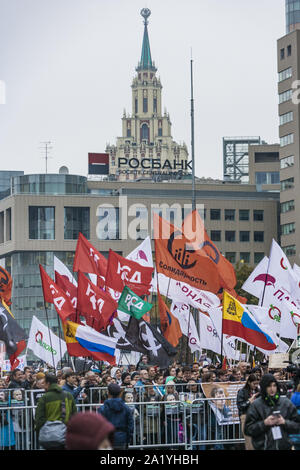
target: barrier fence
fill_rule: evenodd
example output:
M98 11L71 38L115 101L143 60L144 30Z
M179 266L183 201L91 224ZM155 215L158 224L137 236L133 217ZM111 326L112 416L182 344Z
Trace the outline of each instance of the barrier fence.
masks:
M219 395L215 392L213 398L206 398L202 392L188 390L184 392L182 387L170 385L164 396L158 386L145 386L135 390L125 387L123 391L128 404L133 414L133 433L129 448L138 450L143 449L160 448L194 450L227 449L235 444L244 444L236 403L236 396L221 396L220 392L223 384L209 384L213 390L218 389ZM16 403L17 399L11 399L6 395L7 401L1 400L1 394L6 391L0 390L0 449L33 450L39 449L34 420L37 402L45 390L22 390L23 400ZM85 396L76 399L78 412L97 411L107 397L107 388L92 387L85 391ZM7 390L10 396L14 390ZM199 389L198 384L194 388Z

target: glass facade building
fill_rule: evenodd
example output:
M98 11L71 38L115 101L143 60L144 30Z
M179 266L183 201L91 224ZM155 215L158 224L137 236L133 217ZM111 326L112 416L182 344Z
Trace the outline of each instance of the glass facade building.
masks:
M300 0L286 0L286 32L287 34L296 29L300 29Z
M14 177L24 175L24 171L0 171L0 199L2 199L10 194L11 182L11 178Z
M75 194L85 194L88 192L87 185L87 178L83 176L64 174L34 174L32 175L25 175L14 177L12 178L11 187L11 194L49 194L54 195L58 194L62 195Z

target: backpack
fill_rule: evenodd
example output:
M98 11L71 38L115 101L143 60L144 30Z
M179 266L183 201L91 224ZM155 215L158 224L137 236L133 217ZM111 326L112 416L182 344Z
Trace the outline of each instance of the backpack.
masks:
M62 420L48 421L41 427L39 434L39 443L43 448L47 450L56 449L63 446L65 444L66 430L66 424L63 422L66 416L66 403L64 398L61 404L61 412Z

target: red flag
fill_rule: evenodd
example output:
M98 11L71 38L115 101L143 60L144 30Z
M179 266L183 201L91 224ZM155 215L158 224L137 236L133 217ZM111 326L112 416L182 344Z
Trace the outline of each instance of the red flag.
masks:
M106 329L118 307L118 303L110 296L110 294L104 291L95 285L80 271L78 273L78 310L87 320L87 324L98 331Z
M156 266L157 272L176 280L184 282L192 286L202 290L207 290L216 293L220 290L221 284L216 264L207 256L202 254L199 250L192 247L188 239L181 230L154 213L153 216Z
M56 310L62 321L66 321L66 320L70 315L74 314L74 308L69 297L67 295L49 276L41 265L39 265L43 291L45 302L51 303L55 305Z
M172 314L160 295L158 290L159 310L160 316L161 330L163 335L170 344L175 347L179 344L179 340L182 336L182 333L178 319Z
M76 315L77 309L77 287L71 282L70 281L67 276L62 275L55 271L55 281L58 287L60 287L70 299L72 305L74 310L74 314L69 316L69 320L74 322L78 321L77 314Z
M222 370L227 370L227 364L226 355L223 360L222 366Z
M17 349L9 358L11 366L11 370L13 370L18 367L18 366L20 363L19 359L17 359L17 358L26 347L26 341L24 340L22 340L17 343Z
M149 295L152 278L153 268L140 265L140 264L119 255L110 249L108 259L107 270L105 278L106 287L122 293L124 286L127 286L135 292L138 296Z
M75 254L73 266L73 272L81 271L85 273L93 273L99 276L105 277L106 272L107 268L107 260L80 232L79 234Z
M5 300L3 301L7 304L5 305L11 305L11 296L12 284L12 280L11 276L7 270L0 266L0 300Z

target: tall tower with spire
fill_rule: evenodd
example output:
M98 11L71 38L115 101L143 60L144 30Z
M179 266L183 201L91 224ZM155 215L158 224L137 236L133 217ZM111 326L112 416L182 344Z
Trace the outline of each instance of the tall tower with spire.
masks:
M122 121L122 137L118 137L115 145L108 145L106 151L110 157L110 178L123 181L144 178L150 179L173 178L183 178L191 173L191 166L188 160L188 152L185 144L178 144L172 139L170 117L166 110L162 111L161 83L160 78L156 76L157 69L152 59L148 31L148 21L151 11L147 8L142 8L141 15L144 19L144 30L141 57L136 68L136 74L131 85L132 91L132 109L130 114L124 110Z

